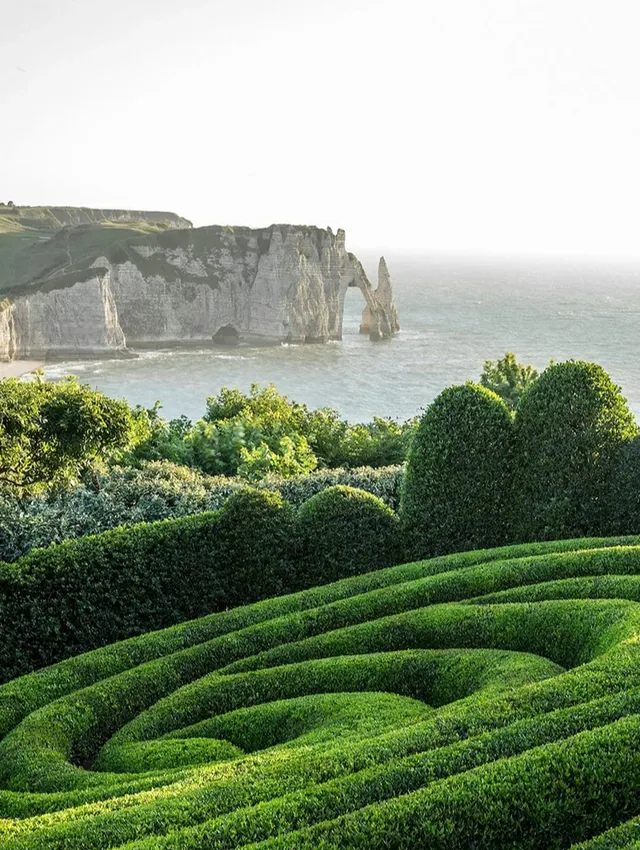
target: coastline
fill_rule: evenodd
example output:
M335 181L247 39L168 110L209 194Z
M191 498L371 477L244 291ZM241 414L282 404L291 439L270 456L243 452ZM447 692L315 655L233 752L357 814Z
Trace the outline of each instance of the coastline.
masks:
M0 362L0 380L5 378L20 377L42 367L44 363L43 361L16 360L7 362Z

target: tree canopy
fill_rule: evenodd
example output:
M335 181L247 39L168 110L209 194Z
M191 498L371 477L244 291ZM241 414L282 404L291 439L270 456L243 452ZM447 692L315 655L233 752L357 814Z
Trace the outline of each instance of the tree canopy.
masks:
M480 384L495 393L502 398L510 409L515 409L524 391L538 379L538 371L532 366L518 363L515 354L511 352L506 352L504 357L494 361L486 359L480 380Z
M127 445L135 431L135 420L127 403L109 398L72 378L56 383L48 382L39 374L34 380L26 382L14 378L0 381L0 484L21 489L31 489L46 485L54 485L77 476L88 463L103 459L112 452Z

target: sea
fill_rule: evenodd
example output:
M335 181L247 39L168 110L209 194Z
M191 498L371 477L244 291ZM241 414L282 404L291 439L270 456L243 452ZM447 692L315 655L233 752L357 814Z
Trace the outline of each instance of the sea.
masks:
M71 374L112 396L150 408L159 399L165 418L185 416L195 421L204 414L206 397L217 394L221 387L236 387L248 392L252 384L275 384L279 391L312 407L333 407L351 422L367 422L379 415L402 421L420 413L446 386L478 380L485 360L498 358L512 350L520 362L542 369L552 360L580 359L600 363L620 387L640 422L640 262L585 259L552 259L430 254L425 256L387 255L402 331L392 340L374 343L358 332L364 302L359 289L347 290L342 341L319 345L248 346L141 351L135 359L76 360L46 364L45 372L52 380ZM376 280L376 257L363 256L363 262L372 280Z

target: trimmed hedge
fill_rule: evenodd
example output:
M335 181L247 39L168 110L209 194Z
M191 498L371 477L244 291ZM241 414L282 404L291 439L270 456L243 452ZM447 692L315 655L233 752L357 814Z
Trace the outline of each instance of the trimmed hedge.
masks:
M109 530L116 527L173 518L220 509L230 496L248 486L244 479L207 476L192 469L165 461L153 461L138 469L113 468L108 475L99 475L93 483L47 497L41 496L19 499L6 493L0 493L0 515L2 526L0 537L0 561L13 562L33 549ZM286 478L270 475L255 484L258 489L276 492L297 509L312 496L331 486L342 484L362 489L379 497L394 510L398 509L403 466L375 469L371 468L323 470L302 476Z
M5 679L100 645L280 592L290 586L291 546L295 536L295 512L277 494L246 489L232 496L219 512L118 529L33 552L14 564L0 564L0 668Z
M278 493L245 487L229 497L220 511L118 529L34 551L12 564L0 564L0 681L114 641L252 601L392 565L402 558L398 518L381 500L366 492L346 487L333 487L304 503L299 515Z
M612 481L625 445L638 433L633 416L620 392L607 373L596 364L579 361L568 361L550 366L532 386L526 390L516 410L514 424L515 434L513 524L515 540L570 538L605 531L610 527L611 511L616 507L610 503Z
M297 521L297 537L299 549L299 573L302 586L327 583L347 576L384 568L392 565L401 559L401 546L398 517L384 502L371 494L351 487L339 485L324 490L304 503L299 511Z
M8 850L95 850L126 845L129 850L219 850L246 847L308 848L433 847L450 848L567 847L586 840L585 848L622 847L636 837L640 757L636 744L640 730L640 548L637 538L552 543L459 554L388 569L217 614L96 650L0 687L0 845ZM495 604L495 597L518 591L519 603ZM565 591L570 583L580 592L576 599Z
M401 503L401 516L406 531L410 557L420 557L502 544L508 541L507 511L510 488L512 442L512 425L510 413L504 401L494 393L478 385L466 384L445 389L427 409L420 422L409 453Z

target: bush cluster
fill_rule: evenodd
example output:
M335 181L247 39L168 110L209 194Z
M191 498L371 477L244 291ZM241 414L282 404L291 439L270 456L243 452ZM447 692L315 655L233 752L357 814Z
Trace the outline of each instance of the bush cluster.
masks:
M637 794L640 772L637 738L640 733L640 545L637 537L544 543L453 555L387 569L226 611L108 646L18 679L0 688L0 843L8 848L56 848L92 850L125 845L133 850L259 847L263 848L440 848L571 847L582 841L581 850L628 846L637 836Z
M196 468L209 475L239 476L255 482L268 474L290 477L311 472L317 468L354 468L364 466L382 467L404 463L415 424L412 420L401 425L388 418L376 417L370 423L350 424L331 408L311 410L279 393L272 384L262 389L254 383L248 395L237 389L222 388L218 395L208 398L204 417L193 424L184 417L166 422L159 414L159 403L153 409L136 411L141 428L147 434L121 456L125 465L135 465L146 461L163 459Z
M112 528L218 510L231 495L248 486L245 479L207 476L195 470L166 461L152 461L139 468L113 468L107 472L92 475L81 485L71 490L20 498L9 492L0 492L0 561L13 562L33 549L88 535L97 534ZM254 485L260 489L276 492L296 508L314 495L332 486L341 484L365 490L379 497L393 510L398 511L403 467L322 470L291 478L269 475Z
M245 487L229 497L219 511L121 528L36 550L13 563L0 564L0 674L4 679L116 640L272 595L393 564L398 554L397 516L376 496L340 485L324 491L303 505L299 514L277 493ZM318 528L330 516L336 533L330 538Z
M640 476L640 454L636 444L637 426L618 388L599 365L577 361L552 365L516 395L518 402L512 415L503 400L483 387L469 384L444 390L427 409L418 427L408 460L402 496L401 515L413 556L417 557L519 541L544 540L640 531L640 506L636 489Z

